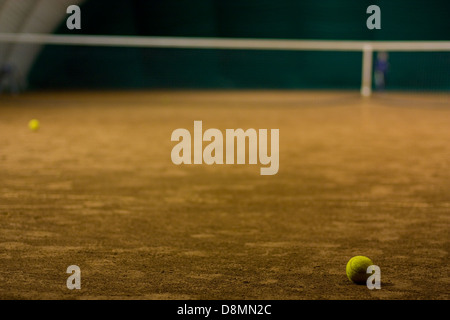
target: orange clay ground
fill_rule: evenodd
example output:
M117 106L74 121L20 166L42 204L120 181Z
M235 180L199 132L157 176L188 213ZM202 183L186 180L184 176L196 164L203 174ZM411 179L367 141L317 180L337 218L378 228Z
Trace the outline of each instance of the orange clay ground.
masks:
M449 299L450 141L450 96L389 93L363 99L356 92L244 91L199 92L194 91L110 92L29 93L14 97L0 95L0 299ZM179 128L193 129L193 120L202 120L204 128L280 129L280 170L276 176L260 176L259 165L173 165L170 156L174 142L170 141L172 131ZM372 290L351 283L344 272L347 261L354 255L367 255L381 268L382 290ZM78 265L81 269L81 290L67 290L68 265ZM26 125L31 118L40 119L41 127L38 132L31 132Z

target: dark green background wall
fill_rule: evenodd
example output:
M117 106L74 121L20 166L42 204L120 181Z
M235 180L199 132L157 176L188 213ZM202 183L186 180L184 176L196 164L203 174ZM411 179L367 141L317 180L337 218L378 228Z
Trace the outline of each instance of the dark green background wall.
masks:
M450 0L444 0L277 0L88 0L82 7L82 30L74 32L66 29L64 20L57 32L64 34L87 34L216 37L365 40L450 40ZM39 56L30 74L29 81L32 88L279 88L359 88L361 71L361 52L293 52L271 51L167 49L46 46ZM450 90L450 53L390 53L389 89L413 89ZM366 7L375 3L381 7L382 30L368 30L366 26Z

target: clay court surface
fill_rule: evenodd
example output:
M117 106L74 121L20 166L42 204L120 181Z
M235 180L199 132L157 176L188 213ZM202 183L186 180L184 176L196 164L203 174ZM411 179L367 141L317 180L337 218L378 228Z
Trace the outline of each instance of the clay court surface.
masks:
M450 299L449 260L450 180L450 96L389 93L362 99L357 92L251 91L198 92L194 91L159 91L155 92L112 92L28 93L18 96L0 96L0 299ZM280 129L280 170L276 176L260 176L260 165L174 165L171 160L171 132L179 127L192 131L194 120L203 120L203 129ZM347 261L354 255L368 255L381 269L382 290L372 290L351 283L344 272ZM81 290L66 289L67 269L71 264L81 267ZM31 132L26 125L32 117L41 120L41 130Z

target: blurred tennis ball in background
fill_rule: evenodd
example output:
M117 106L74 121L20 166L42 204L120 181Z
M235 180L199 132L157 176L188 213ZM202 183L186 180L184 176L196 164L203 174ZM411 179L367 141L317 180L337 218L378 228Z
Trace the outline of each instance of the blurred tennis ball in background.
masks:
M367 268L373 264L372 260L365 256L355 256L348 261L346 268L346 273L349 279L353 282L357 284L365 284L370 274L367 273Z
M30 130L32 131L36 131L38 130L40 126L40 122L37 119L33 119L29 121L28 125Z

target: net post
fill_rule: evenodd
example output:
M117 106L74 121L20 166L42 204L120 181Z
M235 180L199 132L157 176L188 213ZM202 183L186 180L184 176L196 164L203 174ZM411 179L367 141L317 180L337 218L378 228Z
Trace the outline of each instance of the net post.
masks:
M373 49L371 45L366 43L363 47L362 68L362 76L361 91L361 95L364 97L369 97L372 93L372 83L373 53Z

